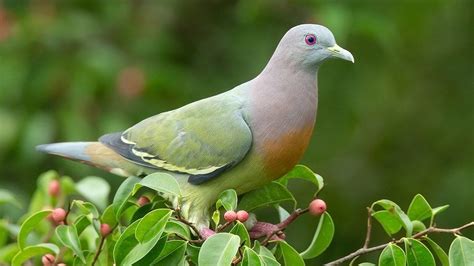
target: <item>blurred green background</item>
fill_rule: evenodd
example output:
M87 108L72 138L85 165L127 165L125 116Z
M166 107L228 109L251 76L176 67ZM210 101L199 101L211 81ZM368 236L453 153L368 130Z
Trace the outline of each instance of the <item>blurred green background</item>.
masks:
M0 0L0 187L12 189L24 203L34 189L37 175L49 169L55 169L76 179L89 175L103 176L116 187L122 179L75 163L37 153L34 148L37 144L59 141L94 140L104 133L122 130L144 118L226 90L255 76L263 68L283 34L292 26L303 23L320 23L330 28L341 46L351 51L357 60L354 65L341 61L326 62L319 73L320 102L316 130L303 162L326 178L327 187L322 194L336 223L336 237L328 252L314 263L318 264L344 255L361 246L365 237L366 207L377 199L388 198L400 203L404 209L416 193L422 193L435 206L448 203L452 206L437 223L452 228L473 219L474 213L474 99L472 21L472 1L285 1L281 0L197 1L48 1ZM288 238L300 251L307 245L315 228L314 218L304 217L288 230ZM304 203L312 193L304 184L296 183L292 186ZM380 227L376 226L377 237L374 242L386 241Z

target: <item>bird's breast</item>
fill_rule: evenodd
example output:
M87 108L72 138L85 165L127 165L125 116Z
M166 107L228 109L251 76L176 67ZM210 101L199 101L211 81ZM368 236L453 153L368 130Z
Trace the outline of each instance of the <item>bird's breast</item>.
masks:
M259 144L265 170L270 176L273 179L280 177L292 169L299 161L308 147L313 131L313 123L303 128L291 130L287 132L271 137L266 138L263 142Z

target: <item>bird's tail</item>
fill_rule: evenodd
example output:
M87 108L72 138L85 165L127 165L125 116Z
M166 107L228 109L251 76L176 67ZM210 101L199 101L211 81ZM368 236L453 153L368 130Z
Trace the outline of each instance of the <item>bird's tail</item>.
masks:
M63 157L72 160L81 162L107 171L117 175L119 175L127 177L133 175L140 175L143 173L143 169L139 166L127 160L108 147L99 142L65 142L63 143L44 144L36 147L38 151Z

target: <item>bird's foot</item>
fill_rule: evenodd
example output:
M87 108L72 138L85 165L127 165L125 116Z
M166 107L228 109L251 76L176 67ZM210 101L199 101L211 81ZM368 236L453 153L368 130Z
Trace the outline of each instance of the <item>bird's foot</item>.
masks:
M268 240L273 241L283 240L287 237L286 236L283 232L279 225L263 222L256 222L254 226L250 229L249 234L249 236L253 239L265 238L268 242Z

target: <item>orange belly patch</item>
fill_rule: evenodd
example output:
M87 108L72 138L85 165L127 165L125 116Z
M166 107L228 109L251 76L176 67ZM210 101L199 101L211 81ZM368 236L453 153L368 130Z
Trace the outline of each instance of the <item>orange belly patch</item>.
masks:
M292 169L296 165L303 155L310 141L314 127L312 124L311 126L298 130L293 131L283 134L276 138L266 140L263 144L262 148L263 152L263 159L266 170L272 179L275 179L280 177Z

